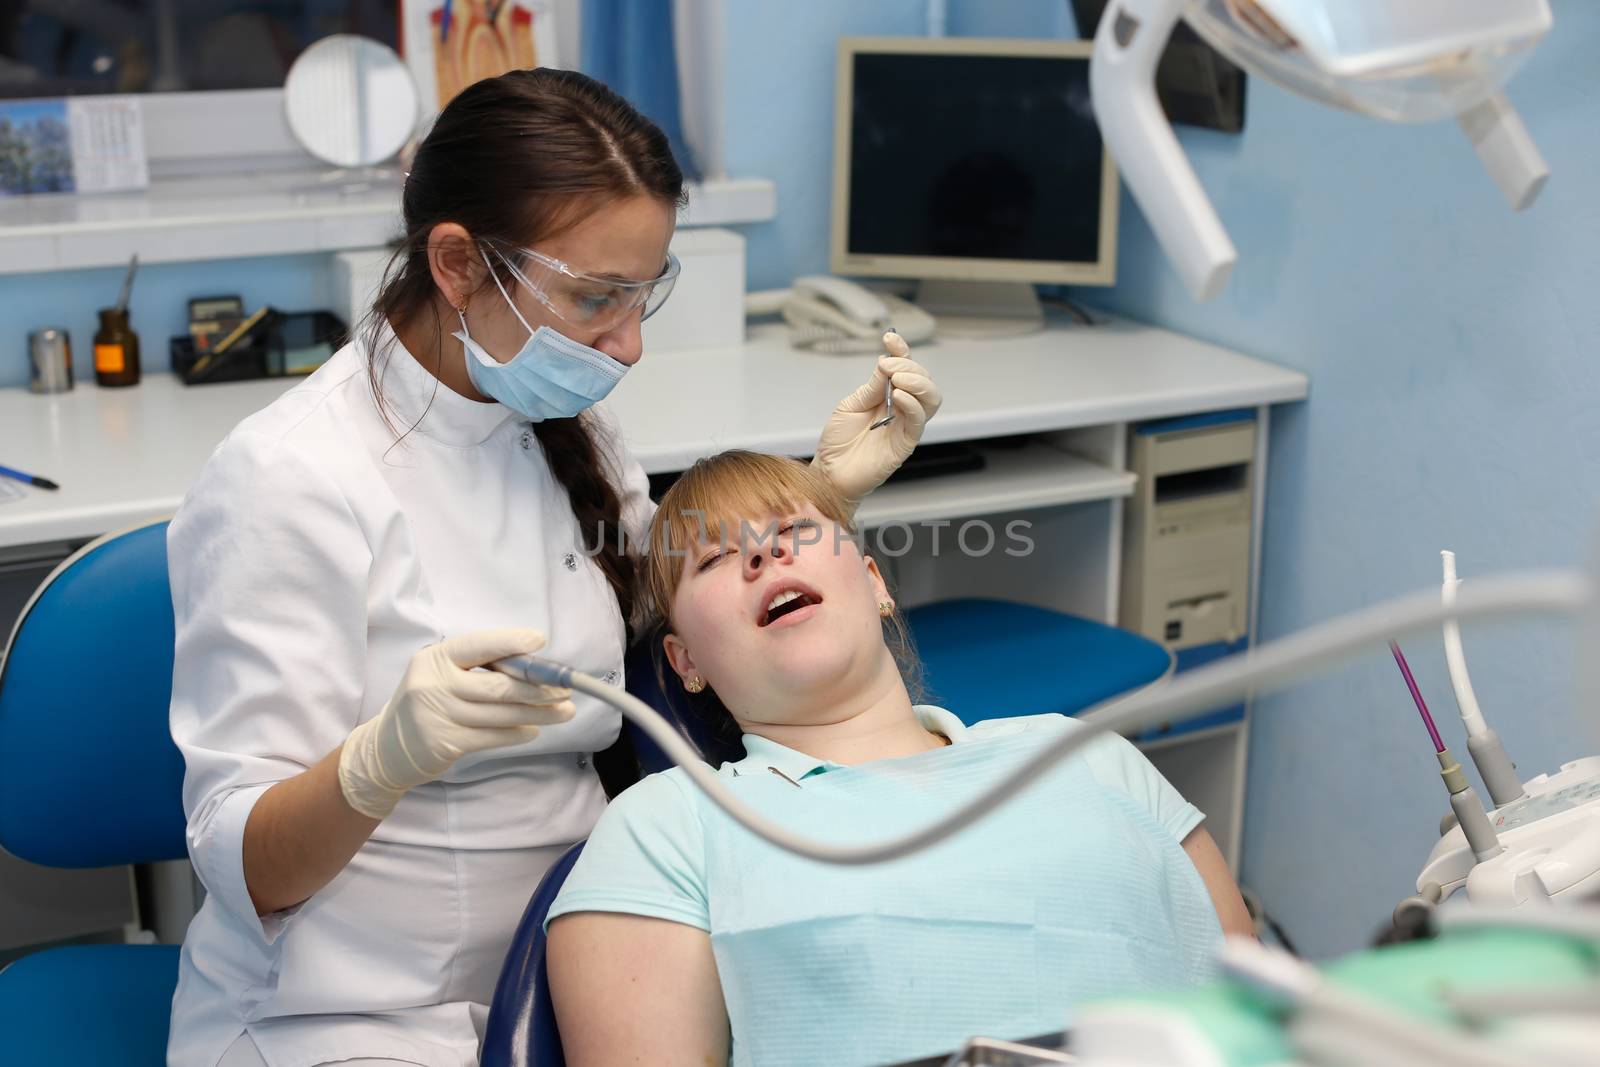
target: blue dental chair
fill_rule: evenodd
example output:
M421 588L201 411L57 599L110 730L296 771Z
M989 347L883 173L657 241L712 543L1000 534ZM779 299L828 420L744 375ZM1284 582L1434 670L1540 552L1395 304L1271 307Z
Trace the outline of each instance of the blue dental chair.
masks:
M481 1067L566 1067L547 979L544 922L550 908L582 850L583 841L573 845L540 880L517 927L491 1003L480 1058ZM693 713L681 689L660 684L650 649L660 644L658 633L637 641L626 655L625 670L628 691L667 717L712 767L745 756L738 734L720 733ZM627 719L623 722L624 737L632 749L641 775L665 770L673 765L663 752Z
M168 728L174 630L166 563L165 520L99 539L72 555L45 580L18 620L0 667L0 847L23 860L48 866L78 868L146 863L187 858L181 800L183 764ZM8 1063L163 1065L179 956L178 946L109 944L53 948L21 958L0 971L0 1028Z

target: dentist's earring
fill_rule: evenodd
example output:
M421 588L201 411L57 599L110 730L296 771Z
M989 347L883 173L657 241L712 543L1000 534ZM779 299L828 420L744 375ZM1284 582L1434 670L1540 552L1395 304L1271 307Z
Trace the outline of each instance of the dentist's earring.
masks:
M893 615L895 604L889 600L879 601L878 610L881 618L888 618Z
M684 687L690 693L697 694L703 691L706 686L704 679L696 675L684 681Z

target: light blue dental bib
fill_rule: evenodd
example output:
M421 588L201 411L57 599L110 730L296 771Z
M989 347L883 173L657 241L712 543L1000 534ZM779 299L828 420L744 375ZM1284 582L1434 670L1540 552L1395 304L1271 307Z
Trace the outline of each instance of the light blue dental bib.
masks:
M703 797L680 769L653 775L619 797L598 826L552 913L617 909L708 928L733 1034L733 1064L882 1064L950 1052L973 1034L1015 1039L1065 1029L1082 998L1195 984L1211 976L1221 931L1206 887L1174 836L1133 793L1107 784L1106 767L1141 760L1135 752L1093 747L1127 742L1108 738L1059 766L997 812L935 848L876 867L830 867L783 853L748 833ZM1025 733L967 737L959 744L897 760L806 770L766 746L717 772L741 799L798 832L831 841L878 841L926 824L1015 768L1075 722L1052 715L1031 720ZM771 760L783 764L798 783L767 770ZM1159 781L1146 764L1142 781Z
M713 947L729 1013L735 1064L873 1064L946 1053L974 1034L1018 1038L1063 1030L1079 1000L1124 991L1187 986L1210 978L1221 933L1209 894L1180 844L1129 796L1100 783L1082 758L1074 758L979 824L930 850L888 865L864 868L830 867L801 860L760 842L715 809L689 785L704 832L705 879ZM1037 751L1056 731L978 740L907 758L811 773L797 786L773 773L742 774L728 783L752 804L803 833L841 842L875 841L924 825Z

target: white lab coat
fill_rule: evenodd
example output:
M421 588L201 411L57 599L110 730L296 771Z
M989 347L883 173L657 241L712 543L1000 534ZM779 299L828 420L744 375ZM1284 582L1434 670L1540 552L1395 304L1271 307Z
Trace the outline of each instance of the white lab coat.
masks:
M621 722L615 710L579 694L573 721L546 729L530 744L464 757L444 778L409 792L342 873L301 906L258 919L242 878L242 837L251 807L266 789L316 763L386 704L414 652L446 636L483 628L534 626L550 635L546 654L600 677L621 679L625 631L614 594L584 549L572 510L528 425L502 405L471 402L441 385L396 342L379 365L388 423L371 393L365 346L356 341L268 408L241 422L211 457L169 528L168 546L177 632L170 727L186 761L184 796L190 856L209 893L184 942L169 1048L172 1067L210 1067L246 1029L271 1067L295 1067L362 1055L449 1067L474 1063L489 999L513 928L538 879L566 846L587 834L605 805L591 755L615 741ZM638 536L651 515L646 480L602 408L595 421L624 500L624 524Z

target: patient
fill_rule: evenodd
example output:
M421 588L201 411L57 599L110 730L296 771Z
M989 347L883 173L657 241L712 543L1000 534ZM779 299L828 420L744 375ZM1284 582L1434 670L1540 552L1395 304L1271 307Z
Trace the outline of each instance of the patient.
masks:
M664 1064L885 1063L948 1052L974 1034L1018 1039L1061 1030L1082 997L1196 983L1207 977L1221 934L1251 932L1243 902L1198 812L1125 739L1097 739L998 811L932 849L889 864L854 868L819 864L781 852L740 828L705 798L679 768L647 778L618 797L603 815L550 913L548 962L552 992L568 1062L573 1065ZM991 720L969 727L941 708L914 704L892 649L904 633L878 566L849 539L847 507L825 480L794 460L730 451L695 465L667 494L655 516L644 576L655 608L669 625L662 649L678 684L743 731L746 757L718 771L740 798L787 827L828 842L871 843L922 826L1077 724L1058 714Z

